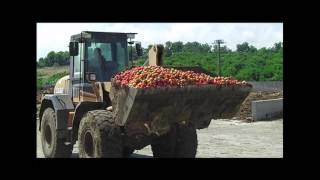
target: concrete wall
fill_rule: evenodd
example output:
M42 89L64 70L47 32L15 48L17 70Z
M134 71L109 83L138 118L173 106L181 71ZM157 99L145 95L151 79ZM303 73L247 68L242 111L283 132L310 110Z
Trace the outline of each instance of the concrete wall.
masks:
M265 120L270 119L281 116L283 112L283 98L278 98L280 99L272 99L266 100L252 101L252 117L254 121Z
M283 81L249 81L249 83L253 85L253 91L272 91L283 90Z

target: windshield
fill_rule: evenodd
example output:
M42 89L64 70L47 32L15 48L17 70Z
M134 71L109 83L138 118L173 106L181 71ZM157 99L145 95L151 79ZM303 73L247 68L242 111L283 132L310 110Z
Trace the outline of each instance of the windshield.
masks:
M86 46L86 58L88 61L87 68L88 68L87 72L93 72L97 75L96 76L97 81L109 81L113 75L125 69L128 64L127 60L126 43L117 42L103 43L97 43L93 42L91 43L87 43Z

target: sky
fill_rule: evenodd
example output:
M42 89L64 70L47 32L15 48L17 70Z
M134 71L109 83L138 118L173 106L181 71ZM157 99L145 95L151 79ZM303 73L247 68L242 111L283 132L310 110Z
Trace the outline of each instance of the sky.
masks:
M68 45L71 35L78 34L82 31L122 32L133 32L138 33L134 40L141 42L142 47L147 48L149 44L155 44L159 43L163 44L168 41L174 42L177 41L182 41L183 43L196 41L202 43L207 43L211 45L216 39L223 39L227 47L233 50L237 49L235 45L245 42L258 48L267 47L272 47L275 43L280 41L283 42L283 23L37 23L37 59L44 57L51 51L68 51Z

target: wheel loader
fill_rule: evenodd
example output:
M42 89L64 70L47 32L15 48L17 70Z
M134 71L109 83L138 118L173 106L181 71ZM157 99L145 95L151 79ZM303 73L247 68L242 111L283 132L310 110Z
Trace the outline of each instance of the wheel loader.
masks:
M42 99L39 114L41 138L43 152L46 158L67 158L71 156L74 144L78 142L79 158L117 158L128 157L135 151L150 145L155 158L196 158L198 142L196 130L208 127L212 119L219 118L232 118L250 91L251 87L226 87L211 85L191 86L176 88L139 89L127 87L121 87L113 82L114 75L124 70L132 68L130 61L130 54L128 50L128 43L132 47L134 37L136 33L94 32L89 31L84 31L79 34L72 35L69 44L70 64L69 75L58 80L54 88L54 93L45 95ZM164 52L162 45L155 45L148 51L148 59L144 65L162 65ZM182 70L190 70L207 73L206 71L198 67L173 67ZM142 56L141 44L136 42L137 55Z

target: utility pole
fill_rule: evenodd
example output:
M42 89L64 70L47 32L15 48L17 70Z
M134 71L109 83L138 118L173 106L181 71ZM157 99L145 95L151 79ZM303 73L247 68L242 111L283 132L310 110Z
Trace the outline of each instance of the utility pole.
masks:
M219 45L218 46L218 76L221 76L220 63L220 44L224 44L225 42L222 40L215 40L215 44Z
M134 44L134 41L131 40L135 38L135 34L138 34L136 33L127 33L127 38L129 38L128 44L130 44L130 52L131 50L130 57L132 67L133 65L133 60L132 53L133 55L132 48L132 44Z
M130 56L131 64L133 67L133 63L132 52L133 54L132 49L132 44L135 43L131 40L131 36L130 39L130 41L128 42L130 45L131 50L130 51Z

